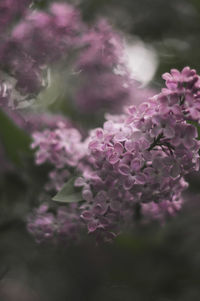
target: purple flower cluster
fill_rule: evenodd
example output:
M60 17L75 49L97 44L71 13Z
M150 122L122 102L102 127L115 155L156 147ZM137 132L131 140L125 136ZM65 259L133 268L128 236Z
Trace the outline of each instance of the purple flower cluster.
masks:
M113 30L109 24L103 19L99 20L92 28L88 27L81 19L79 11L71 5L62 3L52 3L47 11L33 10L27 7L28 0L22 0L23 5L16 8L16 5L11 6L13 0L3 0L0 10L0 14L4 14L6 19L10 20L10 14L15 14L16 9L20 12L23 17L13 28L7 28L8 32L5 36L1 37L0 56L0 65L2 69L10 74L15 80L12 84L20 95L16 96L14 100L17 107L17 102L21 101L22 95L27 100L33 100L41 90L45 89L50 84L49 71L55 67L65 64L67 57L72 65L73 73L77 75L75 86L75 93L73 89L71 97L74 102L70 104L78 113L87 114L92 114L95 110L97 117L102 117L105 112L120 113L124 105L131 105L135 99L134 95L138 94L136 86L130 82L129 74L123 59L124 44L121 36ZM147 98L149 95L149 91L142 89L143 93ZM2 7L8 5L8 10L5 11ZM141 97L137 97L137 102L140 102ZM0 23L0 32L2 28ZM121 70L119 73L115 70ZM62 79L63 83L66 81Z
M164 88L159 96L159 101L161 102L160 109L160 113L163 114L172 112L177 118L180 116L186 120L196 121L200 121L200 77L197 75L196 70L186 67L180 72L175 69L171 69L171 73L167 73L163 74L163 78L166 82L166 88Z
M34 142L32 144L32 148L39 147L36 153L36 164L41 164L45 162L49 162L57 168L62 168L68 165L72 167L75 167L79 161L85 153L85 152L82 146L81 139L82 138L80 134L77 129L71 128L67 128L65 123L59 122L56 129L52 131L47 129L42 132L34 132L33 135Z
M175 216L182 207L183 203L183 199L181 198L177 200L175 201L177 202L172 202L168 200L160 203L150 202L152 203L143 203L141 210L142 212L142 216L145 216L144 223L150 222L152 219L157 220L162 224L165 222L164 219L164 217L169 216Z
M75 100L81 112L86 113L91 113L95 111L103 110L117 113L121 110L123 106L132 103L131 96L131 89L128 83L130 79L123 60L123 43L120 35L113 31L110 25L102 18L93 29L88 29L84 34L81 41L81 47L82 49L76 63L76 69L81 71L81 85L77 92ZM114 71L118 68L121 68L121 75Z
M37 242L40 243L50 241L58 242L62 241L65 243L67 240L67 238L73 239L73 241L77 241L80 236L80 232L83 225L79 217L76 204L71 204L68 208L60 207L55 214L49 211L49 207L47 204L43 204L31 214L28 218L28 229L31 234L33 234Z
M199 150L200 144L197 138L197 130L195 126L188 124L186 120L198 121L197 114L193 115L188 112L188 99L186 95L190 94L190 112L198 108L199 78L194 70L187 68L180 72L172 70L171 75L163 75L171 81L166 83L167 87L160 94L151 99L148 103L144 103L138 107L130 107L127 115L106 121L103 128L96 129L91 133L89 147L90 152L89 159L91 170L84 173L82 178L78 178L75 185L83 186L82 197L86 201L81 207L81 217L87 225L89 232L105 232L111 234L117 234L126 225L131 226L136 215L149 217L163 220L166 215L173 215L182 204L181 192L188 186L183 177L187 174L199 168Z
M82 137L78 130L72 127L69 121L58 115L51 119L49 115L41 115L43 120L42 125L41 122L37 130L38 131L33 131L33 142L31 147L36 149L35 158L36 156L36 164L40 165L46 162L51 164L52 168L48 175L49 178L45 186L46 193L39 197L49 200L48 192L54 193L59 191L67 180L68 181L72 176L74 172L78 167L79 163L86 153L86 146L85 142L82 142ZM52 208L46 204L41 205L38 209L35 209L33 213L28 216L28 230L35 238L38 243L46 242L50 241L57 242L63 241L65 243L69 240L77 241L79 238L84 225L80 217L80 212L79 205L75 203L70 203L67 207L62 206L57 208ZM35 115L30 121L34 124L34 120L39 116Z
M33 132L33 142L31 146L33 148L37 148L36 155L36 164L40 165L46 162L51 164L53 167L49 174L49 181L46 185L47 190L59 191L63 185L70 177L72 175L75 168L77 169L80 161L85 155L86 151L85 143L82 142L82 137L78 130L74 128L70 127L69 123L61 121L59 121L53 129L46 129L42 131L37 131Z
M12 39L19 45L23 44L21 51L28 54L33 60L42 66L59 58L59 56L66 52L67 49L72 45L74 45L74 41L79 33L81 24L79 15L78 11L71 6L66 4L53 3L50 8L49 13L41 12L30 12L23 21L16 26L12 34Z
M94 69L99 67L104 68L113 67L119 64L121 58L123 54L123 48L121 39L119 35L115 32L113 30L106 20L102 19L91 29L88 29L84 34L80 42L83 49L76 64L78 69Z
M199 85L200 79L195 70L186 67L180 72L174 70L163 76L166 80L166 88L159 94L137 107L133 106L129 107L127 112L122 115L115 116L109 115L103 127L92 130L89 136L84 142L73 138L62 140L66 135L57 130L45 135L45 144L39 133L34 137L35 141L34 146L41 147L36 153L36 162L41 163L49 159L55 166L59 167L61 162L61 167L68 171L69 162L65 159L68 155L68 149L73 144L77 151L72 151L76 159L71 161L81 174L75 181L74 186L81 188L83 201L79 205L79 217L86 225L89 233L93 233L98 237L107 241L111 240L125 228L130 230L137 221L147 222L151 219L155 219L163 223L166 217L174 216L181 207L183 202L182 195L183 190L188 186L184 179L185 175L199 169L199 153L200 143L197 139L197 128L190 123L198 121ZM188 95L190 95L190 112L188 108ZM55 175L55 182L57 174L52 174L52 182Z
M79 14L71 5L55 3L51 5L49 13L37 11L28 11L25 17L20 23L16 25L12 32L10 37L2 44L0 51L0 60L4 67L8 69L17 80L16 88L23 94L30 94L37 93L44 85L45 72L47 65L59 59L67 54L67 50L75 43L75 40L79 33L81 27L80 22Z

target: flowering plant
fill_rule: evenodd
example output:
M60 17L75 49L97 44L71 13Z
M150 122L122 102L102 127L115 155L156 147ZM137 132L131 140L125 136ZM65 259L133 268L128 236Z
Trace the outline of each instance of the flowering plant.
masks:
M16 133L21 137L19 141L19 150L24 152L28 143L34 151L36 165L48 164L48 178L38 197L43 203L28 216L28 230L36 237L37 241L79 238L85 230L100 240L109 241L124 231L133 229L136 223L146 223L156 219L162 224L171 216L176 215L183 203L183 191L188 185L184 176L199 169L199 155L200 143L198 139L198 130L200 119L200 79L195 70L186 67L180 72L174 69L162 76L167 86L154 96L146 90L141 93L135 81L131 79L128 69L123 58L123 40L105 20L99 20L95 26L91 28L82 21L79 11L70 5L53 3L46 12L33 10L28 6L29 2L24 0L19 12L11 1L2 0L3 5L7 10L1 25L7 28L7 33L1 29L0 64L1 68L0 99L2 116L9 123L4 114L8 114L10 120L18 126ZM58 74L58 82L73 84L67 89L59 88L59 94L47 106L50 113L45 113L41 110L43 95L51 98L52 74L56 69ZM88 125L83 127L83 120L92 115L97 122L94 126L104 125L88 131ZM22 18L13 28L8 27L18 16ZM52 113L52 105L58 105L59 114ZM12 145L6 143L6 136L3 143L12 154ZM19 162L19 157L14 154L14 159ZM58 205L52 204L52 198ZM102 121L105 113L106 120ZM28 140L31 135L32 143Z

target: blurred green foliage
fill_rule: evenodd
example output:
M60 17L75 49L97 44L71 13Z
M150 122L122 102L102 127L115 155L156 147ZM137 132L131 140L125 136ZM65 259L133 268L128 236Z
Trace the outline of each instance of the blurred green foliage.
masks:
M31 139L27 133L23 130L18 127L17 126L1 109L0 112L0 125L1 123L0 132L0 137L1 141L3 144L7 155L10 160L15 164L20 165L18 164L23 164L24 156L32 153L30 146L31 142Z

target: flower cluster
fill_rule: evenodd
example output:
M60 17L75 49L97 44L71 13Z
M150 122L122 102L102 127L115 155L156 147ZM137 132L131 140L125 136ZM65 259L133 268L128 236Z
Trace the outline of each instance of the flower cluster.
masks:
M83 185L83 198L87 202L81 207L83 211L81 216L88 226L89 232L100 231L108 231L112 233L121 230L123 224L132 222L134 215L145 215L154 218L163 219L166 214L173 215L182 203L181 194L187 184L182 176L199 168L199 143L197 139L197 129L192 125L187 123L186 120L198 121L199 107L199 77L194 70L187 67L180 73L174 70L169 74L165 74L167 89L163 89L162 93L154 97L148 102L137 107L130 107L127 115L117 119L108 120L104 125L103 129L98 129L92 132L89 145L90 153L91 172L83 174L82 180L78 179L76 185ZM190 100L190 112L188 109ZM190 113L195 110L195 114Z
M47 204L43 204L31 214L28 218L28 228L29 232L33 234L37 242L40 243L46 241L50 241L59 242L61 241L66 242L66 237L70 237L73 241L77 241L79 239L80 235L81 228L84 226L79 217L76 204L71 204L68 208L60 207L55 214L49 211L49 207Z
M84 173L82 180L83 190L82 194L83 198L86 202L82 207L82 217L88 225L88 230L92 232L99 229L113 231L119 231L122 226L133 220L133 216L138 213L145 203L165 203L164 207L171 202L175 203L180 200L181 194L186 185L183 179L184 175L194 170L198 170L198 154L199 146L196 129L193 125L187 124L183 121L178 123L173 115L162 117L155 112L150 118L148 115L149 106L144 112L144 106L137 111L132 113L122 122L107 121L104 125L104 129L97 129L91 136L91 142L89 143L91 168L91 173ZM163 206L158 206L161 211ZM80 178L77 185L79 185Z
M171 112L178 118L180 116L186 120L196 121L200 121L200 79L195 70L188 67L186 67L180 72L175 69L171 69L171 73L167 73L163 74L163 78L166 82L166 88L164 88L159 96L160 106L160 114L166 114Z
M49 13L37 11L28 11L24 19L18 24L14 28L10 36L1 47L0 52L0 60L4 67L8 69L17 80L16 88L23 94L31 94L36 93L44 86L45 72L47 65L66 55L67 50L71 47L79 33L80 24L79 19L79 14L72 6L65 4L57 4L55 3L51 5Z
M82 141L82 137L78 130L74 128L70 127L70 125L65 122L59 121L53 129L46 129L42 131L37 131L33 132L33 139L32 148L37 148L36 155L36 164L40 165L46 162L51 164L53 168L49 174L49 182L46 186L47 190L52 190L56 191L60 190L63 185L69 178L73 174L73 170L78 167L79 162L85 155L86 149L85 145Z
M83 36L81 42L81 46L82 50L77 58L76 69L81 71L81 85L76 94L75 102L81 112L88 113L100 111L116 113L121 112L123 106L133 103L132 94L139 90L130 84L130 80L129 75L123 60L123 43L120 35L113 31L110 25L103 19L101 19L92 30L88 29ZM118 68L121 72L116 72ZM146 92L145 88L140 90L142 90Z
M134 84L130 83L130 77L126 67L123 53L124 49L123 41L120 35L112 29L110 25L103 19L99 20L92 28L87 25L81 20L81 16L78 9L68 4L60 3L52 3L47 11L33 10L28 7L29 0L23 1L23 7L17 7L21 14L19 15L24 17L12 28L8 28L8 34L1 38L0 55L0 67L13 79L12 84L15 94L12 100L12 108L24 99L28 100L27 105L32 102L41 91L51 85L53 79L50 76L55 68L63 67L67 69L67 74L76 74L75 87L70 94L72 101L68 100L67 106L71 106L79 114L90 114L94 112L101 119L105 112L119 113L122 109L124 105L128 105L135 101L134 95L137 94L137 102L144 101L138 94L138 90ZM0 5L0 13L4 14L5 18L9 20L12 9L10 9L12 0L4 0L3 3L9 5L9 9L5 11ZM146 89L141 89L142 93L147 97L150 95ZM13 15L15 10L16 5L13 5ZM66 85L64 78L62 82ZM73 69L68 70L69 66Z
M48 161L52 164L57 168L62 168L68 165L73 167L76 166L79 161L84 154L84 149L82 148L81 137L80 133L76 129L72 128L67 128L65 124L61 122L59 122L56 129L52 131L47 129L42 132L34 132L33 135L34 142L32 144L32 148L40 147L39 148L36 153L36 163L41 164Z
M12 37L18 45L23 42L22 51L30 55L32 59L41 64L45 64L50 61L54 60L71 46L79 33L81 24L80 19L79 13L76 9L69 5L65 4L53 3L49 9L49 13L41 12L30 12L23 21L18 24L15 28L12 33Z
M123 53L123 46L120 36L115 32L113 30L106 20L102 19L92 28L94 29L88 29L84 34L80 42L80 44L83 49L78 59L76 64L78 69L88 70L113 67L119 64L121 60Z
M197 129L191 122L199 121L198 115L199 111L199 83L200 79L195 70L186 67L180 72L174 70L163 76L166 80L166 88L159 94L137 107L131 106L125 114L116 116L108 115L108 119L102 128L93 129L86 141L81 144L88 148L81 153L80 140L78 150L79 154L74 163L77 168L82 164L78 171L82 173L75 181L74 186L81 188L83 202L79 206L79 217L86 224L89 233L94 233L105 240L110 240L125 228L131 229L137 221L146 221L150 219L157 219L163 223L166 217L173 216L181 207L183 201L182 192L188 185L184 179L184 175L199 169L199 152L200 144L197 138ZM45 156L49 156L49 149L41 143L35 143L41 147L36 154L36 159L40 162L44 162L43 151L45 152ZM58 153L55 147L53 156L61 158L58 146ZM60 142L70 146L73 140ZM66 161L62 161L65 168L70 164ZM69 154L64 148L64 157ZM55 161L50 160L54 165L59 164ZM61 141L64 136L60 136Z

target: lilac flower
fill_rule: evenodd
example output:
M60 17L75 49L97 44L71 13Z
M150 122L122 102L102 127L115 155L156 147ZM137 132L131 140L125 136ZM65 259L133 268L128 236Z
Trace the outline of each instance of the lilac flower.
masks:
M83 113L93 113L94 111L99 113L99 116L103 112L121 113L123 107L133 103L138 104L153 95L151 90L141 89L136 81L131 79L125 62L123 59L124 47L122 39L120 35L112 29L110 25L102 18L94 27L95 28L86 30L80 40L80 46L81 50L76 62L76 68L80 73L80 87L75 96L75 104L78 110Z
M8 69L17 80L16 87L22 94L34 94L39 92L41 88L44 88L44 75L47 65L51 64L57 60L64 58L71 47L76 44L76 40L81 30L81 23L78 10L69 5L60 3L55 3L51 5L49 13L38 11L33 11L29 10L22 21L17 24L13 30L10 36L3 41L0 50L0 61L4 68Z
M47 11L34 11L31 9L24 10L23 19L11 30L9 34L2 38L0 50L0 63L2 68L12 76L16 80L13 86L20 95L14 97L17 104L21 96L27 100L33 100L37 94L47 87L50 81L48 75L49 68L53 68L52 66L62 65L68 57L73 70L77 74L76 89L72 93L73 103L72 108L82 114L92 114L95 110L95 117L101 121L106 110L107 111L114 113L121 113L123 107L130 104L143 101L143 97L147 98L152 95L151 91L144 89L138 89L136 82L130 79L128 71L122 58L124 49L121 35L114 31L111 27L104 19L99 20L95 26L91 29L82 22L79 11L71 5L62 3L53 3Z
M37 242L39 243L45 240L51 240L54 236L55 232L55 228L54 223L55 223L55 219L52 213L47 213L48 206L46 205L42 205L42 206L38 208L35 212L35 213L37 216L36 220L34 217L34 214L28 218L28 228L29 232L34 234Z
M199 169L199 152L200 144L197 138L197 128L186 121L191 120L198 121L199 92L197 83L199 79L194 70L186 68L180 73L175 71L165 76L167 80L167 89L149 100L136 107L132 106L123 115L113 116L107 114L107 119L103 127L92 130L86 140L82 141L79 133L74 129L70 129L61 123L56 129L33 133L34 142L32 148L38 147L36 154L36 163L41 164L48 161L56 168L51 174L52 181L55 176L56 190L64 178L69 176L70 168L76 169L80 175L75 182L75 186L81 188L83 202L75 205L76 209L77 219L85 224L89 233L96 235L96 237L109 241L117 235L124 229L134 227L135 221L141 220L145 222L151 219L157 219L164 223L166 217L173 216L180 209L182 202L182 192L187 186L183 176ZM198 113L192 111L193 105Z
M45 162L49 162L58 168L62 168L66 165L72 166L76 166L82 156L84 156L85 152L81 142L81 135L76 129L72 128L67 128L65 124L61 122L59 122L56 129L52 131L47 129L42 132L33 132L33 138L34 140L32 144L32 148L39 148L36 153L36 163L41 164Z
M151 133L153 136L154 137L159 135L163 133L163 135L167 138L174 138L175 136L175 132L174 128L175 124L175 120L169 116L164 118L157 115L153 117L153 120L154 126L151 132Z
M87 225L89 232L96 233L115 233L116 236L127 223L130 228L133 224L134 216L137 212L136 208L140 207L140 214L148 216L151 214L163 219L167 215L174 215L181 205L181 193L187 186L183 176L199 168L199 143L197 140L197 129L192 125L186 123L185 106L179 101L174 101L172 106L177 106L176 110L167 110L164 112L160 111L160 106L163 105L163 97L161 93L146 104L143 104L137 108L130 107L127 117L126 115L106 121L103 128L92 131L90 135L89 150L90 152L88 158L91 168L91 172L83 175L83 181L79 181L83 187L82 197L86 201L81 207L82 212L81 217ZM103 191L101 200L96 196ZM196 97L196 89L194 93L192 97ZM187 81L191 84L191 79ZM174 96L174 90L171 95ZM169 92L168 97L171 96Z
M165 114L171 112L177 116L186 119L184 120L189 120L198 121L200 117L200 104L199 100L200 94L200 77L197 75L196 70L186 67L180 72L175 69L171 69L171 73L166 73L162 76L166 81L167 88L163 89L161 94L158 97L161 103L160 108L160 113Z
M191 93L187 93L186 92L183 106L184 110L185 117L186 115L189 120L191 120L198 121L200 118L200 96L198 92L196 96L195 94L195 98L194 95Z
M196 82L200 81L199 80L195 70L188 67L185 67L180 73L178 70L174 69L171 70L171 73L166 73L162 76L165 81L166 79L166 85L169 91L170 90L180 92L185 91L185 89L190 89L194 86L196 86Z
M121 39L117 33L113 31L111 27L106 20L102 19L97 23L93 29L86 31L82 38L80 42L82 47L84 47L77 62L77 68L85 70L88 69L93 69L98 67L97 64L103 68L111 68L118 65L121 57L123 53L123 49Z
M42 65L51 62L57 58L70 47L73 43L73 41L79 32L80 20L78 11L70 5L58 3L53 3L50 9L50 13L38 12L32 12L28 15L24 21L18 24L15 28L12 34L12 38L18 45L23 43L21 51L27 53L36 63Z
M89 29L84 32L80 41L80 46L81 50L75 63L77 71L81 71L80 76L81 85L75 96L75 102L77 107L82 113L100 112L100 115L107 110L115 112L115 113L120 110L122 106L128 104L130 101L130 88L126 86L128 73L125 70L124 62L122 62L123 44L121 38L110 26L105 20L101 19L94 27L93 29ZM117 74L114 69L120 66L124 71L124 75Z
M38 208L28 217L27 226L29 232L34 235L35 239L39 243L51 241L57 242L64 241L62 242L71 241L77 241L80 237L83 224L79 218L77 206L73 204L67 207L60 207L55 213L49 212L50 207L46 204L43 204Z
M160 95L159 98L160 105L159 110L160 114L164 114L172 113L178 117L182 115L181 113L181 109L179 103L179 97L175 92L173 95L173 93L169 95Z
M171 216L175 216L180 209L181 209L183 202L182 198L178 200L173 202L171 201L164 201L160 203L150 202L152 203L146 203L142 204L142 213L144 217L144 223L148 222L152 220L157 220L162 224L164 224L166 218Z
M40 165L46 162L50 163L52 165L52 169L49 174L49 180L45 188L52 191L59 191L63 185L70 177L73 173L73 170L78 168L79 163L85 155L86 151L86 144L82 141L82 137L78 130L72 127L64 119L64 122L60 120L60 121L56 123L52 129L45 129L42 131L34 131L32 135L33 137L33 142L31 146L32 148L36 148L35 159L36 164Z

